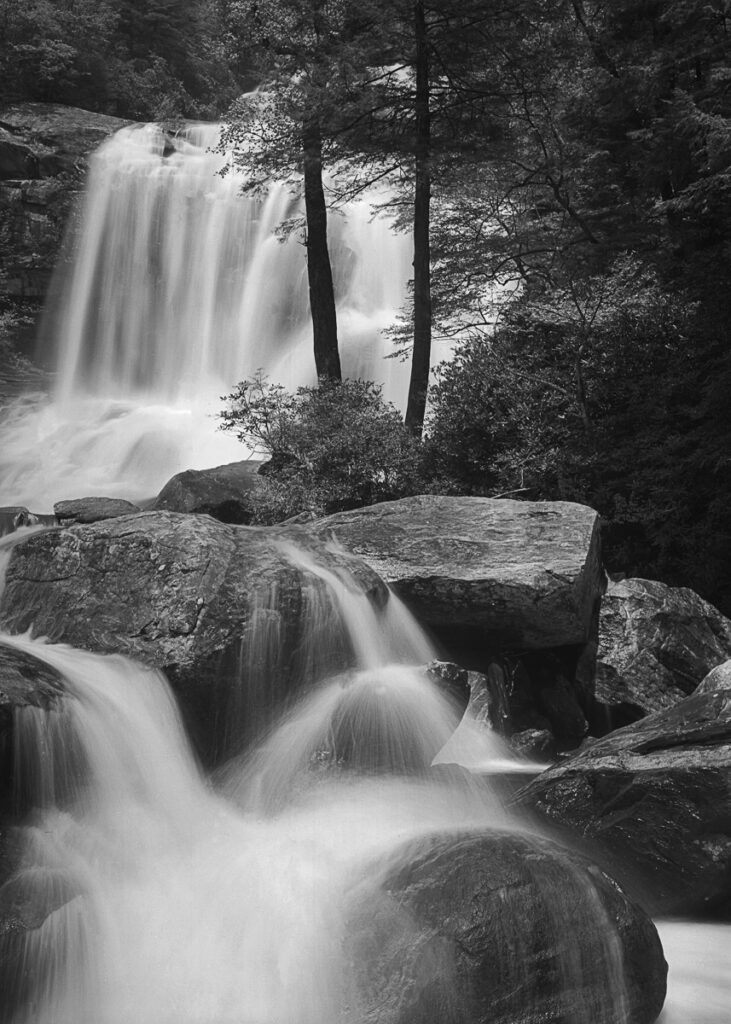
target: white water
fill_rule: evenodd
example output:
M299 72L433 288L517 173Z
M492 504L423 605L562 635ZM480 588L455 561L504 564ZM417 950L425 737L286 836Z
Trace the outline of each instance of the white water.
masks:
M47 313L44 348L56 350L53 400L28 394L4 410L0 456L0 504L27 504L37 511L49 511L54 501L94 493L140 500L154 496L171 475L183 469L216 465L247 457L240 443L216 430L222 397L239 381L262 369L272 381L291 387L315 382L304 249L296 236L283 243L274 236L279 224L300 210L286 184L273 185L265 201L241 196L241 174L218 175L225 158L208 150L218 139L215 125L191 128L170 143L154 125L124 128L94 153L70 259L62 262L56 280L57 298ZM404 407L408 382L408 366L385 355L392 349L382 334L402 306L411 272L411 239L393 232L384 218L373 220L370 205L382 197L375 195L330 217L330 245L336 285L341 353L345 375L382 381L385 397Z

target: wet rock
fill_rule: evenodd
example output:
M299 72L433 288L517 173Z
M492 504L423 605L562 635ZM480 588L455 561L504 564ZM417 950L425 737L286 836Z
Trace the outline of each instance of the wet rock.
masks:
M14 532L21 527L31 525L33 518L34 518L27 508L20 506L0 507L0 538Z
M31 655L12 646L3 643L0 637L0 709L24 706L30 706L48 709L55 706L64 693L63 678L55 669Z
M529 729L515 734L510 738L510 745L516 754L527 759L545 763L555 760L557 753L556 740L550 730Z
M296 690L306 672L323 675L345 667L351 656L336 609L322 580L295 565L287 542L302 541L333 572L345 567L376 605L388 599L386 589L371 569L350 556L326 551L321 543L297 530L264 530L222 524L209 517L166 512L147 512L35 534L14 549L0 606L0 627L15 633L27 630L89 650L123 653L166 671L180 698L193 736L207 760L230 751L228 746L267 725L283 699Z
M667 969L657 933L650 919L597 866L549 841L528 835L490 832L434 836L405 846L382 868L377 885L364 885L356 900L349 930L350 952L357 979L357 1018L369 1024L538 1024L562 1024L566 1021L591 1021L597 1024L650 1024L660 1013L665 995Z
M595 702L608 716L610 725L625 725L643 716L672 706L692 692L713 667L731 657L731 622L709 603L687 588L676 588L654 581L638 579L627 579L609 585L601 606L599 647L596 667Z
M575 837L590 841L592 851L616 877L638 895L653 913L669 914L684 913L731 913L731 699L728 690L717 689L692 695L673 706L597 740L575 756L546 771L516 796L517 803Z
M54 513L60 524L65 525L72 523L87 524L141 512L139 506L123 499L103 497L87 497L83 498L60 501L54 504Z
M460 666L450 662L434 660L427 667L427 675L447 696L460 709L460 713L464 713L470 700L471 692L468 672Z
M174 476L163 488L151 507L155 510L208 514L223 522L237 524L247 524L251 522L255 497L262 484L262 480L257 474L261 461L247 460L204 470L188 470Z
M475 628L495 649L538 648L584 644L590 637L592 616L603 588L597 514L586 506L564 502L523 502L501 499L425 495L389 502L326 517L309 528L318 537L334 536L348 550L364 559L392 586L422 622L452 631L464 627Z
M731 690L731 659L718 665L709 672L700 683L695 691L696 694L709 693L718 690Z

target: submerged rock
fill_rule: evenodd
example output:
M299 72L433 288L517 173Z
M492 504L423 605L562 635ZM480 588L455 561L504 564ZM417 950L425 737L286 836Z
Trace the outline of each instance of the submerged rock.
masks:
M321 578L296 564L291 552L292 542L303 539L321 563L334 574L347 569L349 584L382 605L388 592L373 571L351 556L326 550L323 544L297 530L265 530L221 524L209 517L166 512L147 512L35 534L14 549L0 606L0 627L12 632L27 631L89 650L122 653L165 671L179 696L192 733L207 759L225 751L236 736L239 743L268 723L283 699L297 689L304 675L316 678L347 666L351 653L335 603Z
M157 510L207 514L223 522L237 524L248 524L252 521L253 498L263 483L257 473L261 463L257 460L248 460L228 464L205 470L187 470L176 475L167 482L150 508Z
M136 513L141 511L140 507L123 499L104 497L85 497L83 498L60 501L54 504L54 513L59 523L64 524L75 523L86 524Z
M346 549L363 558L394 589L421 621L435 627L476 628L496 649L539 648L584 644L589 640L593 615L604 584L601 566L598 516L591 508L567 502L525 502L502 499L424 495L335 514L312 524L310 532L320 537L334 536Z
M592 743L578 755L546 771L517 795L517 803L572 835L590 842L592 852L655 913L731 913L731 696L726 688L693 694L671 708L658 712Z
M569 1020L601 1024L649 1024L657 1018L664 1002L667 970L657 932L649 918L595 865L547 840L528 835L494 831L456 835L439 835L404 846L382 870L376 884L363 886L354 904L349 942L357 983L357 1019L372 1024L561 1024Z
M611 724L627 724L643 716L672 706L692 692L711 669L731 656L731 622L715 608L690 589L671 587L659 582L640 579L628 579L610 584L601 605L599 643L594 700L608 715Z

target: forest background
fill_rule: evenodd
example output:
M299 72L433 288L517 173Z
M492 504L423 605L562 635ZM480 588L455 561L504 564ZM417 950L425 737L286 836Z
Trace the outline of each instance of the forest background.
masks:
M391 472L370 474L381 486L356 495L364 501L421 490L579 501L597 508L603 517L605 561L610 570L689 586L731 614L731 357L727 328L731 317L731 6L723 0L481 0L408 2L317 0L0 0L1 104L30 101L63 103L136 120L225 119L234 138L253 127L236 98L262 82L276 99L274 128L255 170L261 179L302 166L315 127L322 164L336 172L324 195L330 208L379 178L391 184L394 229L411 222L418 195L426 196L426 271L415 268L413 301L393 329L394 351L418 359L432 333L452 338L456 356L438 372L421 441L418 410L403 441L390 447ZM295 398L268 391L259 396L327 431L328 399L313 410L312 391ZM393 437L398 433L392 416L365 387L346 396ZM322 507L347 504L347 494L319 497ZM285 127L299 118L299 134Z

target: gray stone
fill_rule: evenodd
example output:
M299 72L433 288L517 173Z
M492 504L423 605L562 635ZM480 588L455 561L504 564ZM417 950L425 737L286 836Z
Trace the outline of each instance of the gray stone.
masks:
M152 510L159 510L207 514L223 522L238 524L247 524L251 522L255 497L262 484L262 479L256 474L261 463L257 460L246 460L200 471L187 470L178 474L167 482L151 506Z
M592 743L576 755L545 772L516 796L518 805L561 827L578 841L591 841L591 850L619 880L635 890L654 914L684 913L731 912L731 698L727 689L716 689L694 695Z
M695 691L696 694L707 693L713 692L719 690L731 690L731 659L718 665L709 672L700 683Z
M624 712L630 720L672 706L694 691L700 682L713 667L731 657L731 622L714 607L687 588L674 588L658 582L639 579L627 579L609 585L601 607L599 645L596 670L595 701L611 713Z
M650 919L597 866L549 841L525 834L490 832L430 836L406 845L373 873L377 881L360 889L347 931L347 944L356 975L355 1019L372 1024L561 1024L569 1020L605 1024L650 1024L657 1018L665 997L667 968L657 933Z
M139 506L123 499L103 497L86 497L82 498L60 501L54 504L54 513L60 524L76 523L87 524L141 512Z
M334 536L346 549L364 559L398 593L420 620L435 627L476 627L497 649L540 648L584 644L590 639L592 616L603 588L597 514L586 506L564 502L522 502L505 499L424 495L336 514L311 524L310 532L320 537Z

